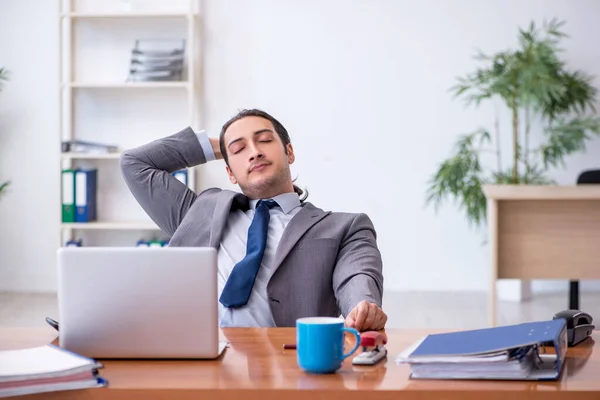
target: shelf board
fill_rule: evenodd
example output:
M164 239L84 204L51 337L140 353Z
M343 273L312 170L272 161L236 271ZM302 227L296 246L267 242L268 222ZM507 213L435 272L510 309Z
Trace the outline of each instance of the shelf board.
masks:
M107 12L99 13L74 12L70 13L63 13L61 18L86 19L101 19L124 18L186 18L190 16L194 16L198 15L194 13L178 12Z
M141 222L100 222L78 223L61 223L62 229L94 230L159 230L159 228L152 222L139 221Z
M136 89L145 89L168 88L189 88L190 84L186 81L165 81L161 82L119 82L111 83L75 82L68 83L62 85L63 87L67 86L72 88L89 89L127 89L131 88Z
M61 160L85 159L111 160L118 160L122 154L119 152L115 153L61 153Z

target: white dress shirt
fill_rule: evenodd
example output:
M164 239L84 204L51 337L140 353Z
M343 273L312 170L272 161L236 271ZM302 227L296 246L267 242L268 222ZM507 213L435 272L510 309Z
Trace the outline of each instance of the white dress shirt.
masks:
M299 197L296 192L280 194L272 198L279 205L270 209L270 216L266 246L262 261L248 302L245 306L238 308L228 308L219 303L219 322L221 327L273 327L275 324L271 313L266 289L268 281L273 271L273 262L279 242L286 227L295 214L301 210ZM249 210L243 211L238 209L230 213L226 224L218 251L218 296L219 298L231 272L236 264L244 258L246 254L248 231L253 218L258 200L251 200ZM198 139L203 149L207 162L216 159L209 140L204 131L197 133Z

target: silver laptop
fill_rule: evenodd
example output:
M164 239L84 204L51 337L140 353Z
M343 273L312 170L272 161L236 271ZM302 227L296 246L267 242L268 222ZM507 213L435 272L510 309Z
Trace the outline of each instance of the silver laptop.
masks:
M58 304L60 331L59 340L61 347L92 358L180 358L209 359L218 357L225 347L225 343L219 342L217 284L217 249L205 248L163 247L159 248L121 247L65 247L58 250Z

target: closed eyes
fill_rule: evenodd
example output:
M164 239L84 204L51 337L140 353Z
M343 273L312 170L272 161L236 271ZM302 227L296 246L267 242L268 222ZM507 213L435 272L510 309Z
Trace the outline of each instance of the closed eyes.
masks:
M259 143L268 143L274 141L271 139L262 139L264 140L259 140ZM239 153L245 149L245 146L244 146L233 152L234 155Z

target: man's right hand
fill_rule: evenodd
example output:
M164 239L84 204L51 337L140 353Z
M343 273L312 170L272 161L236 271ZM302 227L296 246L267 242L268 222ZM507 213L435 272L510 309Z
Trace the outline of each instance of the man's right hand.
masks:
M218 138L209 138L213 151L215 155L216 159L223 159L223 157L220 149L219 140Z

